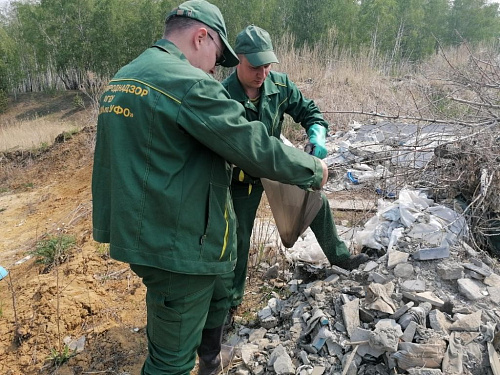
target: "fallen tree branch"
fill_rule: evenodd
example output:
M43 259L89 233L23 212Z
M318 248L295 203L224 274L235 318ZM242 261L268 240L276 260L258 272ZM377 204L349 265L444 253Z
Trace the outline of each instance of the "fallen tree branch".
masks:
M411 120L415 121L432 123L443 124L451 124L471 127L472 126L485 125L474 122L466 122L454 120L447 121L445 120L435 119L420 117L397 115L387 115L375 112L355 111L354 110L348 111L344 111L341 110L337 111L321 111L321 113L328 114L353 114L371 116L385 118L395 120Z
M451 98L451 99L458 102L474 106L478 107L491 108L496 109L500 109L500 106L486 103L475 102L462 99L454 97Z

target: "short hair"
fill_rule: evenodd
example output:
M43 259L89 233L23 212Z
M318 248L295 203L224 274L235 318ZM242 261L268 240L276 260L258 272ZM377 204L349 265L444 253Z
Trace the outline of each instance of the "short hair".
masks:
M165 21L165 26L164 33L163 37L166 37L174 33L178 33L178 32L187 30L195 26L199 27L203 25L203 26L208 27L203 23L192 18L181 16L173 16Z

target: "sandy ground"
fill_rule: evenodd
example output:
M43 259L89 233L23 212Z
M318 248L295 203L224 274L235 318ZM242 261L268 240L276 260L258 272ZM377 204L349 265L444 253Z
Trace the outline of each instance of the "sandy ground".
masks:
M47 151L33 154L23 153L0 155L0 264L11 273L0 282L0 374L10 375L25 374L138 374L146 354L144 286L125 264L109 259L106 248L91 239L91 207L92 131L84 131L68 141L56 144ZM76 245L68 261L48 271L29 254L35 247L37 242L49 236L67 235L76 237ZM64 350L65 342L78 339L85 340L84 350L74 355L62 366L54 366L53 357L63 358L68 357Z

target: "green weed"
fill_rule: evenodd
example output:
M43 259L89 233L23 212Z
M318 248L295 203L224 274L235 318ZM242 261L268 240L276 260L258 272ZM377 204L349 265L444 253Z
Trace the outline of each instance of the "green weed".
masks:
M45 264L49 270L53 266L63 263L68 259L70 249L75 245L76 241L74 237L69 235L62 235L58 236L50 236L38 242L35 249L29 253L36 257L36 262L40 264Z
M78 129L72 129L68 131L65 131L57 136L55 140L56 143L62 143L73 138L73 136L79 132Z
M79 109L85 109L85 103L82 97L78 92L73 98L72 104L74 108Z
M40 152L43 152L47 151L50 147L49 143L47 142L42 142L38 148L37 150Z
M47 358L48 361L51 361L53 366L58 367L65 363L66 362L72 357L77 354L74 351L70 350L68 346L64 344L64 348L62 350L58 350L54 348L51 349L51 353L50 354Z
M97 248L97 252L101 257L105 258L109 258L110 254L110 251L109 244L102 243L98 243Z

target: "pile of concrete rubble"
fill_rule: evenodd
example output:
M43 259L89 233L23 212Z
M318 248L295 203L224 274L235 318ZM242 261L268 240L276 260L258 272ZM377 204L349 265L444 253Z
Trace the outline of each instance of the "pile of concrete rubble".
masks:
M262 264L264 277L270 287L277 286L277 279L286 281L286 298L275 295L252 322L239 316L224 348L226 353L231 352L234 357L226 373L243 375L252 374L288 374L383 375L396 374L429 375L447 374L500 375L500 363L497 351L500 347L500 336L497 332L497 324L500 320L500 271L495 260L485 252L476 251L466 243L470 237L465 219L451 207L440 205L427 196L426 190L400 187L391 191L383 190L377 205L369 208L376 213L362 228L337 228L352 250L369 252L372 260L351 272L329 265L310 230L306 231L292 248L283 250L294 271L278 271L278 267ZM397 139L392 136L394 127L390 124L383 127L348 133L328 146L334 152L326 159L328 164L344 168L341 179L330 190L351 189L368 181L391 179L391 172L387 165L362 166L369 154L388 152L392 163L402 167L424 168L432 156L432 147L453 136L453 128L439 134L439 140L435 137L436 129L428 128L420 153L401 155L392 145L415 144L414 128L400 125ZM265 246L282 248L279 239L270 240ZM363 143L363 152L349 146L356 142Z
M461 241L451 247L449 253L437 252L423 256L419 252L407 253L395 249L351 272L334 266L323 268L306 263L298 264L288 283L289 297L285 299L271 298L266 307L259 312L257 321L240 323L226 345L233 347L236 355L229 373L244 374L316 374L411 374L415 375L456 374L499 374L500 364L495 348L496 325L500 318L500 277L496 272L495 262L487 255L478 253ZM265 271L270 284L277 275L275 266Z

